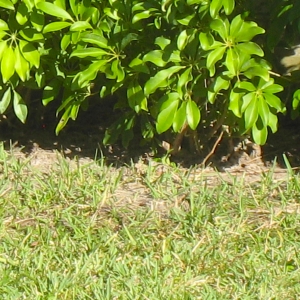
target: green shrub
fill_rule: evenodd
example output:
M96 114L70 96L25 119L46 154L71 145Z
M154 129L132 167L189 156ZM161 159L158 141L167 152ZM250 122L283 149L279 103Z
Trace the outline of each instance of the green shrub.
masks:
M129 0L125 1L61 0L52 1L34 0L0 0L1 14L0 26L1 92L0 111L1 115L12 105L16 115L24 123L30 101L19 91L38 89L43 90L42 101L44 105L58 98L57 113L60 117L56 130L57 135L70 119L76 120L80 108L87 109L89 97L96 94L102 97L116 93L120 95L114 106L123 112L108 129L104 138L104 144L114 143L120 137L124 146L128 146L135 133L139 132L144 141L150 141L168 131L174 152L179 149L183 136L187 134L191 135L196 151L210 141L216 133L226 131L228 135L251 133L253 140L260 145L266 142L269 131L276 132L278 125L277 114L285 112L285 106L277 95L284 88L272 78L271 66L264 58L264 48L271 53L279 41L279 35L267 32L267 39L259 38L266 31L250 18L260 20L259 13L255 13L256 6L244 1L225 0L147 1ZM267 8L274 21L282 20L283 24L292 26L299 21L299 13L293 13L298 1L279 1L273 0ZM300 102L299 91L294 96L293 108L297 111Z

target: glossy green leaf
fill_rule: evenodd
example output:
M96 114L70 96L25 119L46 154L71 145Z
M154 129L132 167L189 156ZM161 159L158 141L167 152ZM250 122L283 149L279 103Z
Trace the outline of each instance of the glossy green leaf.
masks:
M147 100L141 87L137 80L136 80L131 82L130 83L127 90L127 96L128 102L130 107L136 111L136 113L139 113L141 109L142 110L148 111L147 104Z
M78 2L80 1L76 0L69 0L69 3L72 11L75 16L78 16L79 11L78 13L78 11L81 5Z
M227 40L229 36L230 24L228 20L229 19L214 19L210 24L211 29L217 32L223 40L223 41L227 41ZM222 1L224 0L220 0Z
M272 78L271 77L269 81L265 81L260 78L260 79L257 85L257 89L262 90L264 90L265 92L266 89L274 84L274 79Z
M189 36L188 35L187 30L183 30L179 35L177 39L177 46L180 51L182 51L185 47L188 41Z
M80 86L87 82L91 81L95 79L100 68L106 64L108 62L105 60L99 60L90 64L88 68L80 72L78 76L78 83Z
M11 101L11 89L9 86L6 91L4 93L1 100L0 101L0 114L4 114L8 107Z
M0 42L0 62L2 59L3 55L6 51L8 46L7 45L7 41L5 40L1 41Z
M214 43L214 39L213 35L209 32L208 33L204 32L201 32L199 35L199 39L201 46L205 51L209 50Z
M20 95L14 90L13 91L13 106L15 114L19 120L23 123L25 123L27 117L28 111L26 104Z
M230 96L230 100L228 108L230 110L234 113L234 115L240 118L242 117L241 108L242 103L242 99L243 93L238 93L233 90L231 90Z
M70 117L73 121L75 121L78 115L78 114L80 107L80 102L77 102L75 103L71 106Z
M230 83L230 79L222 76L218 76L212 83L209 88L208 93L208 98L209 102L213 104L215 100L218 93L222 90L227 90L229 87Z
M277 115L273 114L270 110L269 115L269 120L268 125L271 129L273 134L274 133L277 131L278 127L278 119Z
M155 44L159 46L162 49L160 50L164 50L169 44L170 46L171 40L165 37L157 37L155 40Z
M171 93L167 93L161 97L158 101L157 105L156 106L159 112L165 109L170 106L172 102L179 100L180 98L179 94L175 92L169 92Z
M242 96L242 101L241 112L244 113L246 109L250 104L251 103L255 101L256 101L256 94L255 92L251 92L249 93L248 93Z
M27 80L29 76L29 64L24 58L21 53L19 49L19 47L16 47L14 52L15 54L15 70L19 77L23 82Z
M245 127L247 130L251 128L257 120L258 118L258 106L257 99L255 98L250 102L246 109L244 113Z
M169 62L164 59L163 58L164 52L161 50L153 50L144 55L143 60L145 62L151 62L157 66L162 67L163 67Z
M235 50L236 49L241 52L244 53L251 55L264 56L264 52L263 51L260 47L260 46L253 42L244 42L246 43L241 43L235 46Z
M60 30L68 27L71 26L71 23L67 22L60 21L58 22L53 22L46 25L43 30L43 33L47 33L51 32L60 31Z
M223 1L224 10L226 15L230 15L232 12L234 8L235 4L235 0L225 0L227 1Z
M74 57L75 56L80 58L91 57L101 57L104 55L109 54L108 52L102 49L91 47L89 48L75 50L71 53L70 57Z
M294 110L298 109L300 102L300 89L299 89L295 91L293 95L293 99L292 106L293 110Z
M35 1L33 0L23 0L23 1L26 5L29 11L32 11L33 7L35 7ZM17 0L13 0L15 1Z
M161 29L162 22L162 18L160 17L156 17L154 20L154 24L155 26L158 30Z
M237 85L238 88L246 90L252 92L252 91L256 91L256 87L250 82L244 81L243 82L239 82Z
M239 31L235 36L236 43L237 42L247 42L252 40L254 36L264 33L265 31L264 29L260 27L254 22L246 22L244 21Z
M0 31L5 31L9 30L9 26L8 25L5 21L0 19Z
M233 48L229 48L227 51L226 57L225 64L228 70L229 70L232 75L238 76L240 71L239 68L239 62L240 62L238 53Z
M192 130L195 130L197 127L200 121L201 116L200 111L200 110L195 102L191 100L189 100L187 101L186 112L186 116L188 124Z
M267 139L268 133L267 127L262 127L258 129L257 125L255 123L252 128L252 136L255 143L259 145L263 145L265 144Z
M70 26L70 31L83 31L88 29L92 29L92 27L89 22L85 21L77 21Z
M264 92L272 94L281 92L282 90L283 92L283 87L281 85L277 84L273 84L263 89Z
M87 43L88 43L99 46L101 48L109 49L111 48L108 44L108 40L101 35L93 33L86 33L81 35L81 40Z
M177 91L181 96L183 98L186 91L186 88L189 82L191 82L193 80L192 71L192 67L188 67L180 76L178 80L177 87Z
M210 72L210 76L213 76L215 73L215 63L220 60L221 60L226 50L226 47L224 46L222 47L220 47L213 50L208 54L207 61L207 68L208 68Z
M279 112L283 112L284 108L284 104L281 102L280 98L272 94L267 93L263 93L264 97L269 106L270 106L274 108Z
M68 106L64 112L57 125L55 131L56 135L60 134L59 133L66 125L71 116L71 112L72 106Z
M167 79L177 72L183 68L185 67L183 66L173 66L169 68L168 69L162 70L156 73L156 75L150 78L146 83L144 89L145 94L148 95L152 94L153 93L160 87L166 86L167 84Z
M9 0L0 0L0 7L2 7L6 9L13 10L15 10L13 3Z
M264 126L267 127L269 122L269 118L270 110L268 105L263 97L264 96L260 96L259 98L258 96L258 113L262 121Z
M210 14L212 18L216 18L220 10L223 5L223 0L212 0L210 6Z
M185 101L184 100L181 104L181 105L177 111L176 111L173 122L173 128L175 132L180 132L182 129L186 121L187 117L186 110L187 102Z
M117 82L121 82L125 77L125 73L124 69L121 65L120 61L118 60L114 60L111 65L111 70L113 74L114 74L117 79Z
M23 1L23 3L21 2L18 6L16 14L16 17L15 17L17 21L20 25L24 25L28 20L28 9L25 3Z
M98 23L100 19L100 13L98 9L95 9L90 16L91 16L91 20L93 25L99 24ZM108 32L110 31L109 27L106 22L102 22L100 25L102 30Z
M238 15L231 21L230 28L230 36L235 37L241 29L244 22L244 21L241 16L242 15Z
M141 20L148 19L151 15L152 17L152 12L148 10L145 10L145 11L135 14L132 19L132 24L134 24L140 21Z
M15 55L14 51L12 47L7 47L7 48L3 55L1 62L1 72L3 83L5 83L12 77L15 72Z
M250 68L243 72L243 73L247 78L251 79L258 76L267 81L270 79L270 74L268 70L260 66L255 67L251 68Z
M71 16L67 11L60 7L52 3L48 2L38 2L37 4L37 8L41 10L45 13L59 18L64 19L73 20Z
M159 134L160 134L166 131L172 126L176 111L178 106L179 100L175 100L166 108L160 112L157 118L156 129Z
M19 34L26 40L32 42L40 42L44 40L44 35L32 28L24 28L24 29L19 31Z
M60 45L62 50L65 51L66 51L66 50L71 43L71 34L69 33L67 34L66 34L62 37Z
M25 59L29 62L31 66L36 66L34 67L39 68L40 62L40 54L32 44L26 41L22 40L19 41L20 51L21 53Z

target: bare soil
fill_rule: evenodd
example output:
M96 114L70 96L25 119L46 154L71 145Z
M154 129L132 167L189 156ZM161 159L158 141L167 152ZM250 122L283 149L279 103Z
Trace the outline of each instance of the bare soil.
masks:
M73 162L75 158L81 163L90 162L102 156L106 157L106 163L118 168L130 163L142 164L148 164L153 158L150 153L149 149L141 147L137 144L128 149L124 149L119 145L104 147L101 143L106 128L98 124L109 124L115 116L102 109L104 104L80 113L76 122L70 121L64 130L56 137L55 133L56 119L54 123L48 119L54 120L53 115L37 120L34 116L29 116L29 120L34 120L34 123L18 124L13 119L14 125L0 121L0 141L4 142L5 149L12 151L21 158L30 158L30 164L38 168L46 170L58 160L57 153ZM235 151L228 159L226 151L221 146L216 149L207 162L207 167L204 171L200 165L204 158L190 153L184 149L179 156L174 158L175 162L184 169L199 165L199 172L206 172L224 175L228 173L234 175L246 174L250 181L257 180L261 173L275 166L275 172L279 174L285 173L286 166L282 156L285 154L293 168L297 169L300 165L300 124L298 119L296 122L280 126L280 130L274 135L270 134L267 144L261 148L253 144L248 150L242 147L240 143L236 144ZM41 115L39 110L37 115Z

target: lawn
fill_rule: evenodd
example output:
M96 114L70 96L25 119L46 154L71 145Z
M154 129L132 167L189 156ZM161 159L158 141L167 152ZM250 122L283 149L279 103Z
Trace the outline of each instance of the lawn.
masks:
M189 169L161 164L138 165L133 164L118 168L105 164L105 158L82 164L78 160L68 161L57 154L57 162L46 170L34 167L30 162L30 158L22 159L0 148L0 289L1 299L219 299L300 299L300 178L290 167L281 178L275 178L273 169L261 173L259 180L249 181L246 175L215 174L210 176L195 167Z

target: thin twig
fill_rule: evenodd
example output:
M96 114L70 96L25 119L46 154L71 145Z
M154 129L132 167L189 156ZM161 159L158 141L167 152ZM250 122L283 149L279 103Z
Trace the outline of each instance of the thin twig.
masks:
M222 130L219 136L213 146L211 150L208 154L204 159L202 162L202 165L205 165L209 158L214 154L217 147L223 136L224 132L224 130Z

